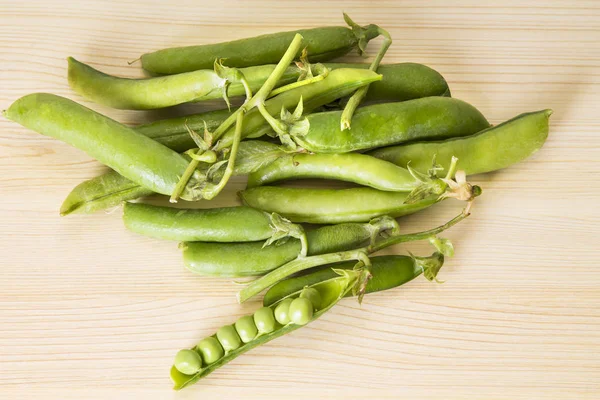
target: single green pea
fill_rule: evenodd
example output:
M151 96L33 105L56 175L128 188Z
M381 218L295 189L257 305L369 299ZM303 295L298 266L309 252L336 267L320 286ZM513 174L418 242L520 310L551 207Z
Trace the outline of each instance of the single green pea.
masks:
M302 298L307 298L312 304L315 311L321 308L322 300L321 295L317 289L308 287L305 287L302 291L299 297Z
M313 305L309 299L304 297L300 297L295 299L290 303L289 310L290 320L295 324L300 325L304 325L308 323L312 319L313 315Z
M175 357L174 364L175 368L180 372L187 375L193 375L200 371L202 364L202 360L200 356L196 351L188 349L183 349L178 352Z
M201 340L196 347L201 354L203 359L207 364L211 364L219 360L224 354L223 348L217 339L211 336Z
M226 353L238 349L242 344L241 340L235 329L232 325L225 325L218 330L216 336Z
M258 333L258 331L252 316L243 316L237 320L235 324L235 328L240 337L243 343L247 343L255 339Z
M279 303L276 307L274 313L275 319L282 325L287 325L290 321L290 316L289 311L290 305L294 299L288 298Z
M275 331L276 323L272 309L268 307L263 307L254 312L254 322L258 330L259 334L266 334Z

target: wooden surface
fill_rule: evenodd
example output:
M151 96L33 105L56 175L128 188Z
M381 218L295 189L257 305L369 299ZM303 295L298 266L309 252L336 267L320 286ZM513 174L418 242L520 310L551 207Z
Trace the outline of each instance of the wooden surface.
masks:
M473 178L486 190L475 206L472 217L446 234L454 241L458 253L441 271L442 286L418 279L403 288L367 297L362 307L347 299L316 323L246 354L193 387L179 393L172 392L168 373L174 353L256 308L259 302L238 306L233 295L240 288L228 280L199 278L184 270L176 244L137 236L123 229L119 210L87 216L58 217L59 205L72 187L106 169L80 151L0 118L0 264L0 399L97 399L288 398L577 399L598 398L600 390L599 230L600 68L600 4L596 1L443 1L288 1L190 2L114 1L0 1L0 106L2 110L23 94L41 90L73 98L128 124L156 118L158 113L118 112L85 102L67 87L65 57L72 55L108 73L141 77L139 64L126 65L142 53L167 46L214 42L276 31L342 23L341 12L346 11L360 23L378 23L388 29L395 38L386 62L410 61L426 63L440 71L448 80L454 96L475 104L494 124L526 111L553 108L550 137L544 148L527 162L500 172ZM401 221L406 231L421 230L441 223L459 211L459 203L448 202ZM239 178L210 206L236 204L235 192L245 185ZM409 248L424 255L430 249L420 244Z

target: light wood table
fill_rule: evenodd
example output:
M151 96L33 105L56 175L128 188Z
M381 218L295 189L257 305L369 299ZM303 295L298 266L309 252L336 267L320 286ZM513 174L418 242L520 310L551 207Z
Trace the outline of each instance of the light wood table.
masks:
M126 123L139 123L165 114L115 111L85 101L71 91L66 80L66 56L74 56L110 74L142 77L139 64L126 64L144 52L170 46L214 42L284 30L343 23L341 14L344 10L360 23L379 23L392 33L394 41L385 62L418 61L438 69L448 80L454 96L474 104L495 124L526 111L553 108L550 139L539 153L520 165L495 173L473 177L486 190L473 208L473 216L444 235L454 241L457 253L441 271L442 286L419 279L400 289L368 296L362 307L347 299L316 323L246 354L192 388L173 393L168 373L174 353L258 307L258 301L239 307L233 295L240 288L228 280L200 278L185 271L176 244L137 236L124 230L119 211L60 218L57 211L65 195L77 184L106 170L80 151L0 118L0 399L214 399L395 398L418 399L591 399L600 397L600 268L599 233L600 167L600 4L596 1L479 1L250 1L226 2L174 1L0 1L0 109L23 95L37 90L67 96ZM450 201L400 221L406 232L436 226L460 211L460 204ZM211 206L236 204L235 192L244 187L244 179L236 179ZM431 250L421 243L409 249L424 254Z

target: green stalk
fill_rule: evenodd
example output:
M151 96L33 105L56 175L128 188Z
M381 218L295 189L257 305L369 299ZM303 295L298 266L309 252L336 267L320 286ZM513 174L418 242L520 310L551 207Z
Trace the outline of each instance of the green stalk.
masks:
M314 77L295 82L280 87L275 89L269 94L269 98L273 97L286 91L317 82L323 80L326 76L323 74Z
M357 90L349 100L342 113L341 120L341 130L350 129L351 121L353 115L356 109L367 94L370 85L366 85ZM377 33L383 37L383 41L380 49L369 68L372 71L376 72L385 54L392 43L392 39L388 32L384 28L377 27Z
M463 211L451 220L444 224L435 228L429 230L411 234L399 235L394 235L381 240L368 248L369 253L374 253L390 246L411 241L426 240L450 228L468 217L470 214Z
M364 261L367 255L383 249L389 246L401 243L428 239L448 229L456 224L466 218L470 214L463 212L445 224L429 230L415 233L405 234L396 234L367 247L343 252L332 253L307 257L299 257L261 277L249 283L245 288L238 292L237 297L238 302L242 303L246 301L271 286L295 273L318 266L330 264L343 261L354 260Z
M301 48L303 38L300 34L296 34L290 45L284 55L258 92L233 113L217 128L213 134L213 140L216 142L238 119L238 114L243 114L250 110L259 104L263 104L277 83L281 78ZM185 172L176 186L170 198L170 202L176 202L186 186L193 173L199 165L199 161L192 160ZM213 197L217 195L227 183L229 177L223 176L219 184L213 187L208 191L208 195ZM250 88L244 85L248 93ZM233 170L234 163L230 166ZM235 162L235 156L232 161Z
M237 113L237 118L234 138L225 172L217 185L210 183L209 182L202 192L203 198L208 200L212 199L222 190L233 173L241 136L243 125L244 112Z

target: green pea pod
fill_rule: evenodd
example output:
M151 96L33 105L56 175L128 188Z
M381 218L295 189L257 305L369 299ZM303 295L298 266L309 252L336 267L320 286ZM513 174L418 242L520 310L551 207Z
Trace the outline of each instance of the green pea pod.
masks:
M307 134L294 136L294 140L303 148L316 153L343 153L380 147L417 140L431 140L470 135L489 127L489 123L477 109L465 102L453 98L441 97L430 97L402 102L371 105L357 110L352 120L352 129L341 131L340 126L341 111L335 111L313 114L306 116L311 126Z
M68 80L72 89L85 98L107 106L119 109L145 110L168 107L184 103L218 99L223 97L226 84L226 79L219 77L217 73L210 69L206 69L174 75L139 79L120 78L106 74L74 59L69 56L68 61ZM259 89L274 69L276 65L263 65L240 69L253 92ZM299 74L299 70L296 66L288 68L278 82L276 87L296 81ZM228 97L242 96L246 93L241 83L233 82L227 89Z
M268 214L248 207L234 207L203 209L181 209L136 203L124 203L123 220L126 228L136 233L160 239L184 241L227 242L243 242L260 240L269 238L274 233L270 225L270 218Z
M83 182L75 187L68 195L63 202L59 213L63 216L73 213L89 213L117 206L126 201L152 195L154 192L131 181L114 171L110 171L104 174ZM280 147L272 143L255 140L248 140L240 143L236 165L234 171L234 175L245 175L278 158L287 155Z
M371 84L365 98L365 102L396 102L434 96L439 96L450 97L451 93L448 84L442 75L437 71L425 65L416 63L397 63L381 65L377 68L377 72L383 76L383 80ZM371 64L357 63L326 63L325 66L330 69L347 68L357 68L368 69Z
M122 78L108 75L70 57L68 57L68 77L70 85L77 93L86 98L113 108L138 110L162 108L190 102L219 99L223 97L226 80L220 77L212 70L201 70L169 76L139 79ZM376 72L384 76L382 82L376 82L370 86L365 101L370 102L401 101L430 96L450 96L449 88L444 78L436 71L422 64L410 63L381 65ZM240 69L253 92L259 89L274 69L276 65L265 65ZM275 87L291 83L300 77L302 70L295 66L289 66ZM238 82L232 82L227 89L227 97L245 96L244 86ZM367 69L369 64L353 64L338 63L325 65L331 69L350 68ZM188 133L182 122L179 126L179 132L185 137ZM195 116L191 116L178 119L193 122ZM192 129L204 129L197 122ZM181 151L193 148L193 144Z
M226 59L228 67L247 67L259 65L277 63L282 57L296 34L301 34L306 44L309 60L314 62L325 61L343 56L360 45L362 51L368 41L379 35L378 27L374 25L369 25L356 31L346 27L324 27L269 34L222 43L172 48L165 49L145 54L141 56L142 67L149 72L157 74L175 74L204 69L211 69L216 58Z
M332 179L351 182L385 191L411 191L421 184L408 170L386 161L380 160L371 156L358 153L344 153L342 154L294 154L279 158L250 174L248 178L248 188L260 186L284 180L309 178Z
M208 365L204 365L194 374L189 375L183 373L178 370L176 364L171 368L170 375L176 391L195 383L217 369L221 367L246 352L258 346L304 326L291 323L284 325L277 324L274 330L268 333L260 334L253 339L233 350L229 351L216 361ZM325 281L310 286L318 291L321 297L321 308L316 311L309 320L309 323L317 319L330 309L350 291L351 291L358 281L360 275L358 271L346 270L342 270L340 275ZM277 304L273 304L270 308L274 310ZM216 334L212 337L218 338Z
M151 195L155 192L137 184L121 175L115 171L110 171L104 174L83 182L76 186L68 195L63 202L59 211L61 216L65 216L74 213L90 213L101 210L109 209L119 205L128 200L132 200Z
M235 243L220 243L188 242L182 244L184 263L185 267L192 272L200 275L234 277L262 275L296 258L301 251L301 244L298 239L290 238L283 243L275 243L265 247L263 242ZM320 227L306 232L308 245L307 256L350 250L363 246L384 230L393 229L388 220L364 224L350 223Z
M460 168L468 174L478 174L502 169L521 161L532 155L542 147L547 138L549 130L549 120L552 110L543 110L535 112L522 114L501 124L487 129L473 135L464 137L432 142L418 142L405 145L389 147L375 150L368 154L386 160L400 166L406 166L410 161L410 166L416 169L428 168L431 163L432 156L436 156L436 161L443 164L455 156L460 159Z
M94 158L113 169L132 181L157 193L170 194L174 189L189 164L184 157L170 149L138 132L92 110L63 97L44 93L35 93L23 97L14 102L4 114L7 118L44 135L56 138L84 151ZM192 179L183 194L182 199L190 200L194 198L191 188L196 182Z
M423 264L413 257L401 255L390 255L386 256L379 256L370 258L372 264L370 270L372 277L367 283L365 293L372 293L397 287L406 283L421 275L424 271ZM307 286L311 286L319 282L333 278L337 275L330 266L324 266L294 277L283 280L272 286L265 294L263 300L264 306L270 306L288 297L295 297ZM437 265L436 275L444 261L444 256L440 253L435 253L428 258ZM335 269L353 269L357 262L344 262L332 265ZM347 293L348 297L352 293Z
M358 88L367 84L381 79L380 75L368 70L352 69L339 69L331 72L324 80L288 91L264 102L266 107L273 114L280 111L282 107L291 109L302 97L305 110L311 110L331 102L336 99L350 94ZM66 215L73 212L92 212L117 205L124 201L134 199L151 194L151 191L137 188L125 178L111 177L107 178L94 178L79 185L68 195L61 208L61 215ZM173 132L171 123L161 123L157 125L137 128L144 133L153 132L153 138L158 142L164 141L179 148L182 142L182 137L178 134ZM248 137L259 135L270 129L259 111L254 109L247 113L244 122L244 131L243 136ZM226 148L232 143L233 133L227 132L219 142L218 149ZM199 118L189 118L190 128L200 131L204 129L203 120ZM175 124L184 128L187 136L190 136L185 127L186 119L178 119ZM158 133L162 129L166 131L165 136ZM194 147L193 140L189 137L190 146ZM219 118L224 116L219 113L213 122ZM243 146L243 141L240 145L240 153Z
M398 217L410 214L426 208L438 202L440 198L430 198L410 204L405 203L409 193L403 192L386 192L370 188L330 189L315 189L262 186L244 190L239 194L244 204L264 211L277 213L294 222L301 222L323 224L333 224L347 222L365 222L382 215L389 215L393 217Z

